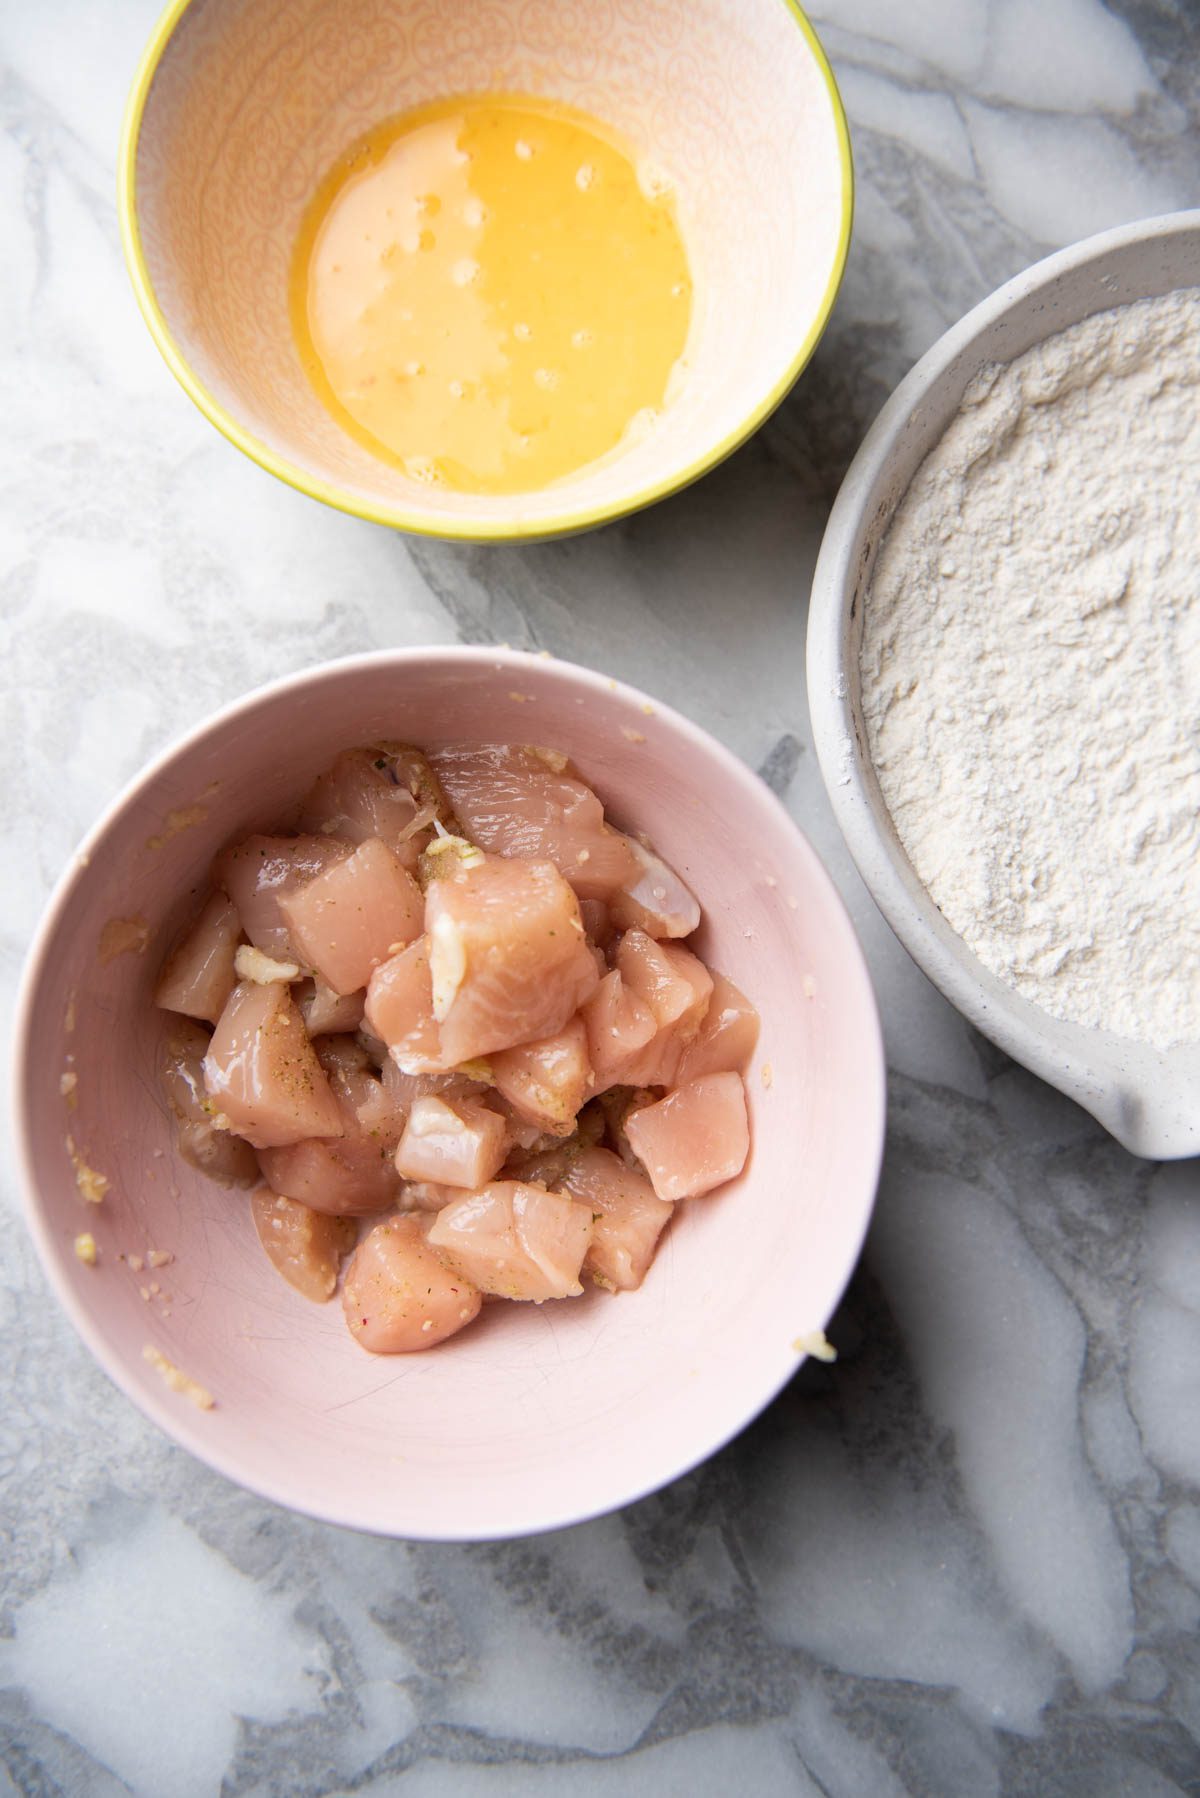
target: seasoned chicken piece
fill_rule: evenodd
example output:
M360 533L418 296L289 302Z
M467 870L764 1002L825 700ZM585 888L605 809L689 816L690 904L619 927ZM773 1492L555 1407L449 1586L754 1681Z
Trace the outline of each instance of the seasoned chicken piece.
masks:
M204 1060L204 1084L217 1112L240 1137L260 1149L301 1141L307 1137L343 1134L338 1105L286 984L244 982L235 987L217 1025Z
M428 1241L445 1263L486 1292L505 1298L537 1302L581 1294L580 1269L591 1240L592 1216L588 1208L540 1186L500 1180L441 1209L430 1227Z
M280 900L351 854L353 846L331 838L315 836L292 837L255 835L236 843L219 854L213 864L213 880L235 905L245 934L253 945L279 961L305 960L296 953L280 908Z
M380 1354L413 1352L436 1346L472 1322L482 1305L479 1290L445 1265L427 1244L425 1220L417 1214L393 1216L376 1225L361 1243L347 1269L343 1290L343 1307L350 1332L364 1349Z
M344 996L365 988L376 967L422 934L425 902L419 886L394 853L380 839L369 839L348 856L317 873L310 881L279 896L279 913L300 962L336 993Z
M646 1169L658 1198L671 1200L700 1196L740 1174L750 1149L744 1084L740 1075L729 1071L696 1078L657 1102L629 1113L625 1127L629 1142Z
M162 971L155 992L156 1005L215 1025L236 982L234 959L243 930L235 907L222 891L211 894L198 919L170 955Z
M342 1257L354 1247L357 1227L352 1219L329 1216L262 1186L251 1194L252 1213L257 1235L272 1264L290 1286L315 1303L327 1301L335 1291Z
M489 855L431 882L426 894L426 918L433 1013L439 1027L443 1067L449 1068L496 1051L557 1034L594 990L600 979L580 921L578 902L569 885L551 864Z
M620 1290L633 1290L641 1285L661 1235L672 1214L674 1205L657 1197L649 1181L606 1148L591 1147L570 1158L555 1186L589 1207L593 1215L592 1238L583 1266L584 1275L591 1274L597 1284Z
M494 1052L488 1059L496 1089L522 1118L538 1127L541 1132L566 1136L573 1130L577 1114L589 1091L591 1075L585 1026L581 1018L575 1016L560 1032L532 1043Z
M479 848L505 856L550 861L572 885L579 898L602 899L638 878L638 864L627 839L605 823L601 803L560 752L519 745L461 745L437 751L429 758L468 836Z

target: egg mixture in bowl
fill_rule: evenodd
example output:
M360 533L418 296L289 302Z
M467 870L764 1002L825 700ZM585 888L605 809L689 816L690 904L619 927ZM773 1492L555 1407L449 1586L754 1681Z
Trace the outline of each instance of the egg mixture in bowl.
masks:
M807 20L788 0L617 0L605 7L454 0L296 0L277 6L194 0L171 8L153 38L130 100L119 175L125 248L141 306L163 353L191 396L237 445L293 485L363 516L433 534L489 539L573 531L645 504L694 478L735 447L781 399L812 352L835 300L850 235L851 174L845 121L831 74Z

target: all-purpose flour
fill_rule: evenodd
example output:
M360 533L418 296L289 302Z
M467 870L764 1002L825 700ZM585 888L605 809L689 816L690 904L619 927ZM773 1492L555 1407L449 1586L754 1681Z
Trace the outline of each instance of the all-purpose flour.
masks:
M881 548L866 603L861 654L863 706L871 754L885 800L911 862L945 916L989 969L1055 1016L1164 1046L1200 1037L1200 288L1103 312L1051 338L1010 365L987 369L912 482Z

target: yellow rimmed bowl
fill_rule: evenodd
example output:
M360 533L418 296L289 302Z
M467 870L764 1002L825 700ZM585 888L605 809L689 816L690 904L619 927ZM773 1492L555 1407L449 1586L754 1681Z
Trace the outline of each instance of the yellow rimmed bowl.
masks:
M125 252L140 307L165 360L191 398L231 442L275 475L327 504L410 532L485 542L545 537L587 529L642 507L688 484L733 451L780 402L811 356L831 312L844 268L853 211L849 133L834 79L811 25L791 0L303 0L174 0L156 26L131 90L119 160L119 207ZM323 174L348 145L379 121L440 97L486 91L527 93L575 105L614 128L674 180L696 294L685 385L652 432L617 455L534 494L466 495L409 479L356 444L323 408L301 367L288 312L289 268L303 210Z

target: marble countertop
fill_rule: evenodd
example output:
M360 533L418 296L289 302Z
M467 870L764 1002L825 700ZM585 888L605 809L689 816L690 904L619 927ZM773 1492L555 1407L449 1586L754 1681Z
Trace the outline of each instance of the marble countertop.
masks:
M559 545L495 550L417 543L332 513L279 485L231 450L185 401L151 346L123 273L113 201L114 149L123 94L157 0L58 0L1 10L0 543L4 702L0 940L7 1016L25 943L70 848L129 775L182 729L269 676L362 648L460 640L536 646L638 681L705 724L774 784L833 870L867 948L886 1020L892 1109L879 1208L861 1267L830 1332L842 1355L832 1370L810 1364L758 1422L706 1467L625 1513L547 1538L471 1549L361 1539L279 1511L229 1485L162 1439L98 1372L49 1295L4 1176L9 1227L0 1273L0 1793L379 1795L783 1794L894 1798L1156 1798L1200 1785L1200 1164L1144 1164L968 1028L909 963L859 885L830 815L813 756L804 695L805 597L827 507L864 428L909 364L968 306L1046 250L1106 226L1200 199L1200 11L1179 0L825 0L814 9L851 115L859 179L855 238L843 294L817 358L786 405L753 442L698 487L627 523Z

